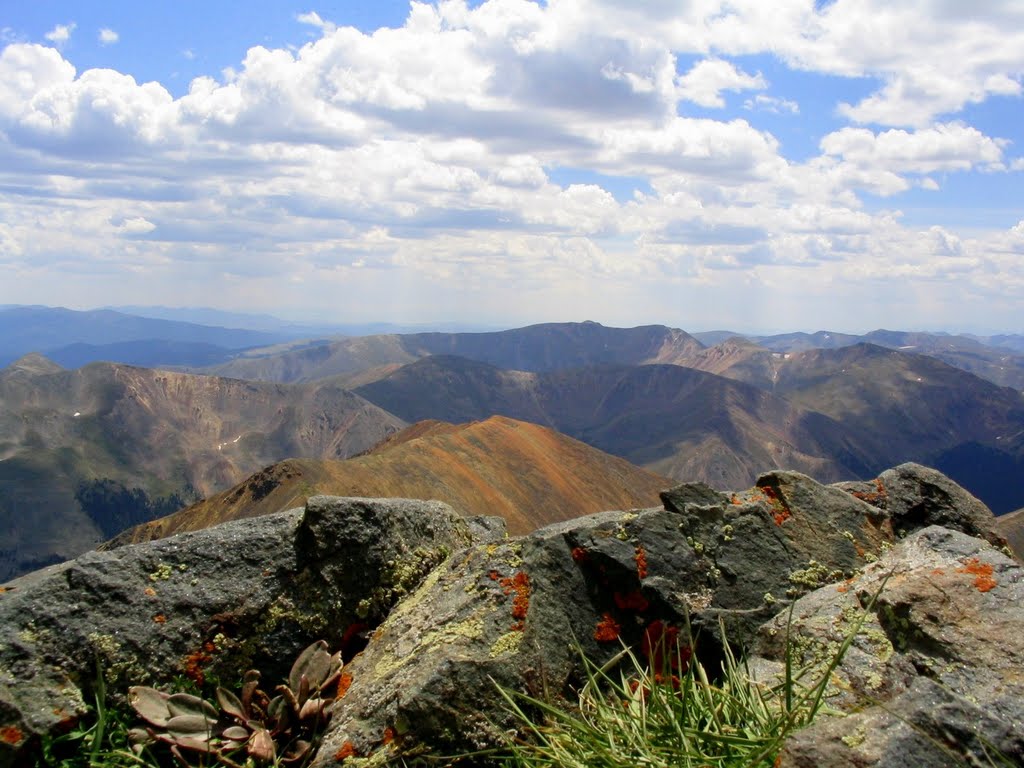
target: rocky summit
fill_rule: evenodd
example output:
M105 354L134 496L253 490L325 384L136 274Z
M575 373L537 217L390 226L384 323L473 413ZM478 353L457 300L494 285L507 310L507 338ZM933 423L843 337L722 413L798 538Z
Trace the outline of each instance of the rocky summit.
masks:
M0 767L25 762L46 736L66 730L82 716L101 678L115 705L132 685L168 686L177 678L235 680L254 666L269 680L282 679L298 652L320 637L346 661L330 721L314 766L352 765L481 751L499 743L516 724L495 686L572 701L581 679L581 653L600 664L658 627L691 625L699 640L694 650L711 670L721 657L724 640L746 653L753 674L770 681L791 659L813 667L851 635L854 639L829 679L829 710L784 744L779 766L938 766L1024 760L1024 573L983 505L939 472L907 463L866 482L823 485L798 472L774 471L760 476L752 488L730 493L690 483L663 492L661 507L591 514L510 539L500 518L463 518L441 502L312 497L303 508L88 555L11 581L0 591Z

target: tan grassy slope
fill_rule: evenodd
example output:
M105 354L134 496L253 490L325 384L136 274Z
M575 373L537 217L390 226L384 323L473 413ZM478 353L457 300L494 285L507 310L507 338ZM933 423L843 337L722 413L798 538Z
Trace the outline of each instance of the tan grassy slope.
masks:
M235 519L261 515L301 505L308 496L320 493L350 496L440 499L465 515L500 515L506 519L511 533L524 533L549 523L607 509L624 509L658 505L658 491L670 487L673 482L547 428L503 417L460 425L434 421L418 423L363 455L346 461L290 460L271 466L235 487L170 516L127 531L118 541L143 541Z

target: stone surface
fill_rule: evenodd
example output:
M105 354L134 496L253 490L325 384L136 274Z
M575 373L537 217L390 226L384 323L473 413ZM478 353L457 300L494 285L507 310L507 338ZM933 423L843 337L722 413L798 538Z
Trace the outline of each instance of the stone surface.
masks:
M843 719L825 717L786 743L783 765L908 765L942 765L952 743L974 757L985 743L1020 761L1024 714L1024 579L1020 565L979 538L935 525L895 538L894 527L936 520L984 534L991 518L961 489L927 469L905 465L866 485L824 486L797 472L770 471L744 492L722 493L694 483L664 493L664 508L592 514L510 540L494 518L462 519L442 503L313 497L305 509L234 523L192 534L96 554L16 580L0 594L0 727L7 736L0 766L10 765L18 748L78 717L91 690L97 659L115 697L130 684L163 684L180 674L235 681L241 670L255 665L271 680L284 675L298 651L321 636L346 657L339 696L316 766L338 765L358 755L375 763L491 747L513 726L496 687L572 701L581 682L581 653L600 664L627 644L640 649L646 631L689 623L698 633L698 655L708 668L716 668L723 620L730 644L754 649L753 669L767 680L783 666L789 604L793 603L790 643L800 665L820 668L855 628L860 631L833 676L829 704L854 713Z
M997 529L994 517L987 506L963 488L938 471L915 463L906 463L883 472L875 481L865 482L841 483L836 485L886 513L892 521L893 530L903 535L933 525L937 525L985 538L998 547L1007 543Z
M1024 759L1024 569L981 539L934 525L911 535L854 580L822 588L796 602L790 625L788 615L780 615L761 628L754 667L762 677L780 671L788 637L796 666L820 671L852 631L860 630L831 679L830 706L853 714L843 718L824 717L794 736L785 748L782 766L904 766L912 753L915 765L948 765L986 759L983 745L990 745L1015 765Z
M773 472L762 476L752 490L726 495L701 484L680 486L663 493L666 509L602 513L551 526L502 544L480 545L457 553L427 579L416 593L396 607L347 670L352 682L337 708L316 765L333 765L345 755L377 756L425 748L441 754L493 746L502 727L511 726L495 684L536 695L564 695L569 701L580 674L580 652L600 663L621 649L620 641L639 648L646 630L657 622L683 628L687 620L703 635L702 653L715 656L720 618L727 621L730 640L742 643L788 600L833 579L844 579L875 557L892 538L878 510L840 490L826 487L799 473Z
M471 543L470 524L440 503L402 500L329 499L315 496L306 508L229 524L152 543L99 552L13 580L0 591L0 699L0 765L9 765L15 753L38 736L72 722L82 713L100 669L113 696L122 695L128 684L161 684L179 676L233 680L252 665L271 679L283 678L298 651L322 636L335 648L350 646L353 654L365 641L362 637L389 608L453 550Z

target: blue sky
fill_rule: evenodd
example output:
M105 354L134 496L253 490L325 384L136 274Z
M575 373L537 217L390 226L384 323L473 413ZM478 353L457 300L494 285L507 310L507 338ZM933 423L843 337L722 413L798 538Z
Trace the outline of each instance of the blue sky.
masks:
M970 5L931 0L894 4L881 0L678 2L579 0L414 3L385 2L18 3L0 12L0 303L37 303L85 308L110 304L202 305L307 320L477 323L488 326L589 319L617 325L663 323L688 329L865 331L876 327L1022 332L1024 281L1024 4L1010 0Z

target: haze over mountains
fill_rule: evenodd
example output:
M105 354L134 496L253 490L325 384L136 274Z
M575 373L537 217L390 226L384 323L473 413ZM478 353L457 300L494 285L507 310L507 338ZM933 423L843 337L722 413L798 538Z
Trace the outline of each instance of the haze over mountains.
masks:
M591 323L551 323L497 332L396 334L305 339L259 338L269 330L204 328L173 320L134 318L120 313L17 308L0 311L8 355L34 342L49 354L24 357L0 372L0 517L11 533L0 541L0 577L77 553L124 528L217 493L193 518L206 521L300 503L304 495L347 485L367 494L447 493L468 511L480 485L423 475L423 456L440 469L480 465L455 455L470 442L491 452L494 466L513 463L522 470L495 480L494 507L511 520L536 521L536 511L513 486L548 477L556 466L591 480L606 469L611 454L671 481L702 480L722 489L748 486L758 473L774 467L800 470L822 481L873 477L881 470L908 460L937 466L1001 513L1024 507L1024 356L1015 349L1022 336L982 338L880 331L862 336L825 333L743 338L725 332L693 335L661 325L621 329ZM584 457L553 438L535 439L553 453L550 462L526 457L497 425L528 421L596 448ZM177 372L95 362L70 371L56 364L117 351L180 365ZM363 452L411 423L425 420L491 426L434 426L339 467L312 460L339 459ZM143 338L153 330L170 334L161 340ZM244 316L240 321L256 325L270 321ZM566 515L577 508L560 499Z

